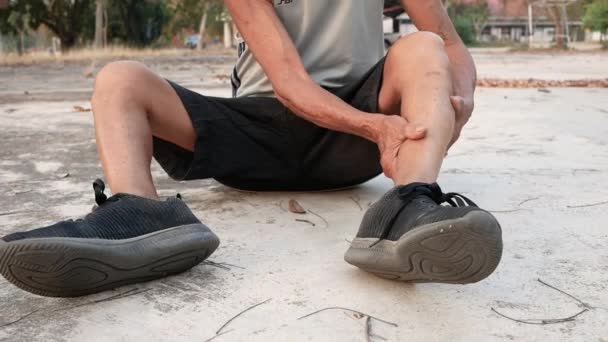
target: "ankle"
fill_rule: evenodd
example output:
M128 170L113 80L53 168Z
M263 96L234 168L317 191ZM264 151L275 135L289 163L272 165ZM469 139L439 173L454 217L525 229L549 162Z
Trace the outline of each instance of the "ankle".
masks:
M144 198L155 200L159 200L160 198L157 193L155 189L149 189L134 187L127 187L113 186L109 186L113 194L117 194L120 193L132 195Z
M407 173L401 174L398 172L394 178L393 176L393 181L396 186L406 185L414 183L420 183L431 184L437 182L438 175L428 173L424 174L417 174Z

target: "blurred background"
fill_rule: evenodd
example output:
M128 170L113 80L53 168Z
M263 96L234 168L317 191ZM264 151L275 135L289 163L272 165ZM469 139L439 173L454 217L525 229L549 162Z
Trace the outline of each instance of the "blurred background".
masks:
M209 46L229 48L235 46L235 28L221 0L0 0L0 51L4 54L22 54L43 53L56 55L70 51L95 48L116 47L165 49L188 48L202 50ZM608 0L443 0L445 5L460 35L467 45L479 47L510 47L518 49L538 48L579 49L606 48L606 34L608 27ZM385 42L387 46L399 36L412 32L415 28L397 0L386 0L385 5Z

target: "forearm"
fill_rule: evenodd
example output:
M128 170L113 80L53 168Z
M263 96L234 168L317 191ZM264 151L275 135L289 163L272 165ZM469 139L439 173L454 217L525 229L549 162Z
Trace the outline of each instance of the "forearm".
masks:
M291 39L277 15L271 1L267 0L224 0L241 34L247 43L249 48L271 82L278 99L287 107L297 115L322 127L360 136L371 141L377 142L379 115L365 113L354 108L316 84L309 76Z
M327 91L315 83L309 78L294 76L290 77L289 84L283 87L279 91L275 91L278 98L284 105L297 115L317 125L325 128L355 135L362 137L373 142L377 142L378 133L377 129L378 126L377 121L381 119L379 114L367 113L356 109L345 102L338 97Z
M452 65L453 83L455 95L472 98L476 87L477 75L476 69L473 58L465 46L459 42L454 42L456 43L446 45L446 51Z

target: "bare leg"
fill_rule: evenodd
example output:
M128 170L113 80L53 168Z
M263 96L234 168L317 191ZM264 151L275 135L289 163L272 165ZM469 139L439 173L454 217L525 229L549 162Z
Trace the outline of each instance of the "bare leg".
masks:
M401 185L417 182L431 183L436 181L449 143L454 129L455 115L450 99L452 88L449 60L445 52L442 39L433 33L417 32L401 39L390 49L384 68L384 79L379 97L380 112L387 114L400 114L412 123L426 127L428 131L427 138L417 141L406 141L400 149L397 169L393 180L396 184Z
M114 193L127 193L152 198L158 198L153 182L150 170L152 154L152 139L153 135L173 143L186 149L193 150L196 134L186 110L171 85L138 62L115 62L104 67L97 76L92 101L95 123L97 146L106 179Z

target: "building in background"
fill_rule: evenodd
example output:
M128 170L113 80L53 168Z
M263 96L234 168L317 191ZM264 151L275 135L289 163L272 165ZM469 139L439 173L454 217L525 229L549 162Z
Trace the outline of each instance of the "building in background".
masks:
M556 27L543 4L543 0L486 0L489 12L488 20L477 40L483 42L498 42L502 41L513 42L533 42L537 45L548 45L555 41ZM389 37L393 32L403 35L418 31L406 13L396 14L396 7L394 6L385 11L384 31ZM585 41L600 41L600 32L591 32L584 29L580 16L571 15L564 26L564 34L567 34L567 40L572 42ZM453 0L452 3L473 3L479 0ZM529 3L532 3L532 32L530 28ZM530 41L530 32L532 36Z
M530 34L532 34L531 41L539 43L550 43L556 40L556 26L549 14L546 8L543 1L513 0L506 1L502 0L487 0L488 6L490 13L487 25L481 35L480 40L485 42L498 41L525 42L530 41ZM580 17L570 17L564 16L563 21L564 33L567 37L567 41L581 41L585 39L585 34ZM564 6L575 3L575 1L563 1ZM530 33L530 20L532 25L532 30Z

